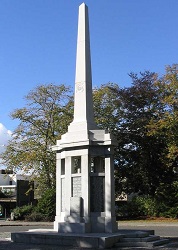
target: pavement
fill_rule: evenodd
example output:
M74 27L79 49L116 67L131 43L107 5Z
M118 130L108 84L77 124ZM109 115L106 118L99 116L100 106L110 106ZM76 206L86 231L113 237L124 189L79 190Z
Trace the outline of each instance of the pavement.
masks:
M155 231L155 235L158 235L164 237L171 237L178 238L178 220L172 221L163 221L145 220L147 221L140 220L141 221L137 220L133 221L119 221L118 224L118 228L124 229L128 229L145 230L153 230Z
M9 232L9 228L14 229L12 228L20 227L24 228L27 227L42 228L49 227L47 228L53 227L53 222L36 222L14 221L4 221L0 220L0 228L3 229L0 234L0 250L67 250L78 249L73 247L72 247L41 245L19 243L15 243L10 240L10 237L11 233ZM156 247L153 249L170 249L176 249L178 250L178 222L157 222L149 221L151 222L137 221L121 221L117 224L119 225L119 229L124 230L155 230L155 234L170 239L170 244L169 244L164 247ZM117 248L112 248L113 250L117 250ZM131 249L135 249L133 248L128 248ZM145 248L141 248L139 249L143 249Z
M0 220L0 226L28 226L33 225L37 226L39 225L46 226L44 225L52 226L53 224L53 222L36 222L20 221L16 221L4 220Z

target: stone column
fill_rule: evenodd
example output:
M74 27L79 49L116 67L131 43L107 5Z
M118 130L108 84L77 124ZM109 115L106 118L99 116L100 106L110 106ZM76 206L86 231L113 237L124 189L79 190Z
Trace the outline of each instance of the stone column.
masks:
M67 218L70 217L70 197L72 196L71 191L71 175L72 161L71 156L67 156L65 159L65 219L67 222Z
M113 163L114 161L113 154L111 155L106 156L105 161L105 232L111 233L116 231L116 226L115 209L115 198L114 179L114 168Z
M61 199L62 201L61 192L61 155L62 154L58 153L56 155L56 178L57 176L56 181L56 214L55 221L57 222L61 221Z
M86 224L87 223L91 221L89 221L90 209L89 191L90 190L89 169L89 163L88 154L84 154L86 155L82 155L81 160L81 164L82 182L82 189L83 207L83 216Z

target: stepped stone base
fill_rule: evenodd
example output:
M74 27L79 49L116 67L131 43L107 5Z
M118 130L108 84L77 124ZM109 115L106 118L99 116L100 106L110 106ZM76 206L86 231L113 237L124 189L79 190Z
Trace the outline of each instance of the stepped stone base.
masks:
M14 242L21 243L36 244L55 245L64 246L68 246L84 248L98 248L102 249L111 247L123 237L123 235L118 232L119 233L114 233L108 234L110 233L88 233L84 234L66 233L58 233L52 230L44 230L40 229L42 230L31 230L27 232L25 232L11 233L11 240Z
M157 246L164 246L169 243L169 240L167 239L161 239L160 236L156 236L154 235L154 231L150 230L152 231L134 231L129 233L129 232L122 237L124 238L120 238L120 239L115 245L116 248L121 249L141 249L152 249Z
M37 229L35 230L30 230L26 232L11 233L11 240L18 243L39 244L65 246L84 248L96 248L101 249L110 248L114 246L126 247L135 246L144 246L142 237L149 243L148 235L154 234L154 230L144 231L135 231L119 230L115 233L87 233L83 234L83 233L79 234L71 233L58 233L53 230ZM126 240L128 237L128 241L131 240L132 244ZM133 237L136 240L129 239ZM139 238L141 242L137 243ZM152 238L155 240L157 238Z

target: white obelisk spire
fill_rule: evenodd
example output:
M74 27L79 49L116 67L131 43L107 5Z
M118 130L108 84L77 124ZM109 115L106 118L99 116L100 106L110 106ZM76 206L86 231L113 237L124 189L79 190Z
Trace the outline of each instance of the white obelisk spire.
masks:
M88 15L88 7L83 3L79 6L78 29L77 49L76 64L76 68L75 89L74 112L74 118L73 123L81 123L81 126L85 124L87 129L92 129L96 127L94 120L93 110L92 87L92 76L91 69L90 46L89 26Z

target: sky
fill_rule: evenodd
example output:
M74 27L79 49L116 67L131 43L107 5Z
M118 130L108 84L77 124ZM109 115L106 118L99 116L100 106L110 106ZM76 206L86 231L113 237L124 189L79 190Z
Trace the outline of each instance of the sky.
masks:
M10 113L17 108L21 108L25 106L24 96L38 85L51 83L58 84L64 83L73 87L75 79L75 67L78 13L78 7L84 1L74 0L0 0L0 114L0 152L2 151L13 130L17 127L18 121L10 119ZM88 6L89 10L91 57L92 65L93 86L99 86L102 84L110 82L116 83L123 87L128 87L132 84L128 74L132 72L138 73L147 70L156 72L161 75L164 74L166 65L171 65L178 62L178 0L85 0L85 4Z

